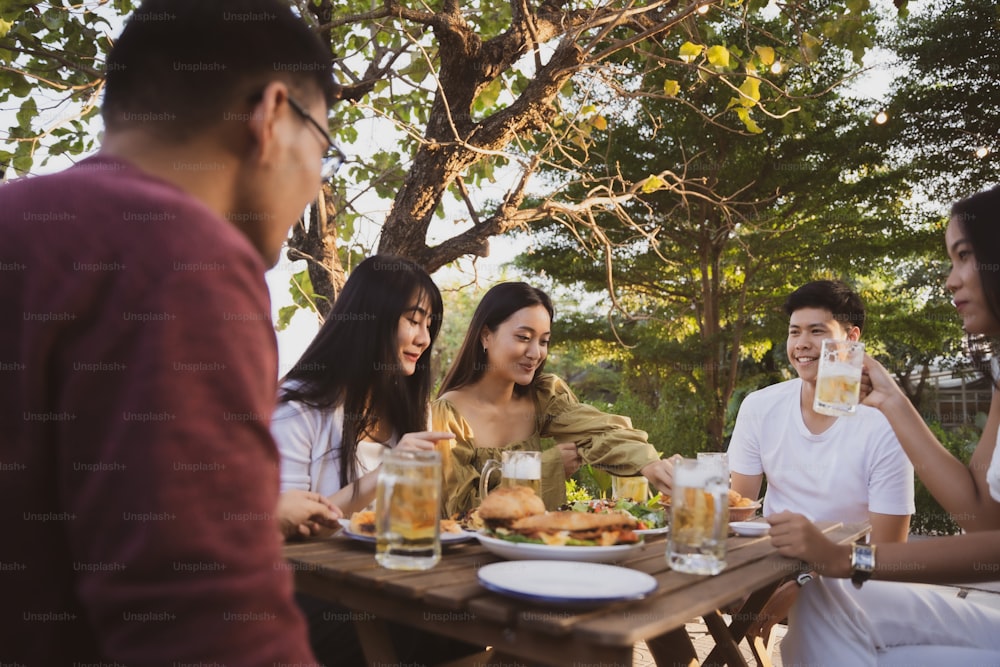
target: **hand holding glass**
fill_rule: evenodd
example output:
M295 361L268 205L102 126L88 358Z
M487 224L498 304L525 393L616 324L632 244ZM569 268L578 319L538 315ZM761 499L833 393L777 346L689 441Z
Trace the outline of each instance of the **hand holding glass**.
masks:
M813 406L813 410L821 414L833 416L850 416L856 413L860 398L862 367L865 351L863 343L857 341L825 339L822 343Z

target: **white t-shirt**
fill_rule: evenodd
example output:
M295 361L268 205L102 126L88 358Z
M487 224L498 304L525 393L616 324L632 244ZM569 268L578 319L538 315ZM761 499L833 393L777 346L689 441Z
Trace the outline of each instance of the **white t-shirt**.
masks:
M728 452L731 471L746 475L765 475L768 483L763 510L765 516L787 510L802 514L814 521L862 522L869 520L869 512L893 515L911 515L914 511L914 469L897 440L888 421L878 410L861 405L856 415L840 417L822 434L813 434L806 427L800 410L801 378L766 387L748 395L740 407Z
M329 496L340 489L340 461L344 411L342 406L335 409L319 409L294 401L278 403L272 419L271 430L281 456L280 471L281 492L291 489L314 491ZM386 445L371 441L361 440L356 449L357 471L358 477L377 468ZM395 436L387 445L394 446L397 440Z

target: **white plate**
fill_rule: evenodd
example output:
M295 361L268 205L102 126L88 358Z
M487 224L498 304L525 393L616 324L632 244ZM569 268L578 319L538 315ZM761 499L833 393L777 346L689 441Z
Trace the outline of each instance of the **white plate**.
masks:
M636 550L642 547L642 542L634 544L606 546L553 546L542 544L512 542L488 536L477 532L476 537L488 550L497 555L510 560L539 560L582 561L596 563L605 563L623 560Z
M632 531L639 535L654 535L663 534L669 532L669 525L657 528L645 529L639 529Z
M769 531L769 524L763 521L746 521L742 522L730 522L729 526L737 535L744 536L761 536L766 535Z
M464 542L475 539L476 534L468 531L464 531L460 533L440 532L440 539L442 545L446 545ZM375 536L355 532L350 529L350 520L345 518L337 520L343 528L342 534L351 539L363 542L373 543L377 542Z
M596 603L640 599L656 589L657 583L653 576L623 567L587 562L563 562L548 560L523 560L516 562L502 562L485 565L478 570L479 581L486 588L495 592L537 602L582 603Z

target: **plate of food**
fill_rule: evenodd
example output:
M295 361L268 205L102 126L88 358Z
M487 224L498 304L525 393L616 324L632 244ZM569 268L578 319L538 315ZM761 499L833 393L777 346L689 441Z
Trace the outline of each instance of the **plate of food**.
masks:
M737 491L729 490L729 521L734 522L747 521L753 517L763 504L759 501L755 501L742 496ZM659 502L665 506L667 512L670 513L671 503L671 496L665 495L661 497Z
M533 602L571 604L596 604L615 601L642 599L657 588L656 579L645 573L617 566L583 562L564 563L547 560L523 561L488 564L479 569L477 576L481 585L492 591Z
M645 503L638 503L628 499L595 499L578 501L565 505L562 509L573 511L593 513L602 513L625 512L636 518L638 525L634 532L640 535L653 535L665 533L669 531L667 523L666 510L660 503L657 496Z
M729 523L730 529L739 536L753 537L766 535L769 531L769 524L764 521L737 521Z
M343 528L342 534L347 537L358 541L372 543L376 543L375 512L370 510L363 510L352 515L350 519L340 519L339 522ZM441 519L439 528L441 545L446 545L475 540L475 534L463 530L455 521L448 519Z
M642 536L635 533L639 521L626 512L599 513L568 511L547 512L541 500L531 489L519 487L493 491L483 502L479 509L479 515L484 523L484 529L476 534L480 542L494 554L512 560L565 560L595 562L614 562L625 558L642 546Z

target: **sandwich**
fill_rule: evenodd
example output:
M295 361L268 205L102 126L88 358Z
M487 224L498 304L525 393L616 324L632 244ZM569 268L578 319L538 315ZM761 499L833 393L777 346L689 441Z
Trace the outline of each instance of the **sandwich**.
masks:
M515 521L530 516L545 513L545 507L543 502L531 488L520 487L505 487L492 491L482 502L478 510L478 516L482 521L485 527L491 530L510 527Z
M555 546L606 546L626 544L633 544L640 541L640 537L634 532L639 526L637 519L626 512L592 513L569 511L556 511L532 515L514 521L510 526L494 530L495 536L509 541L538 543Z

